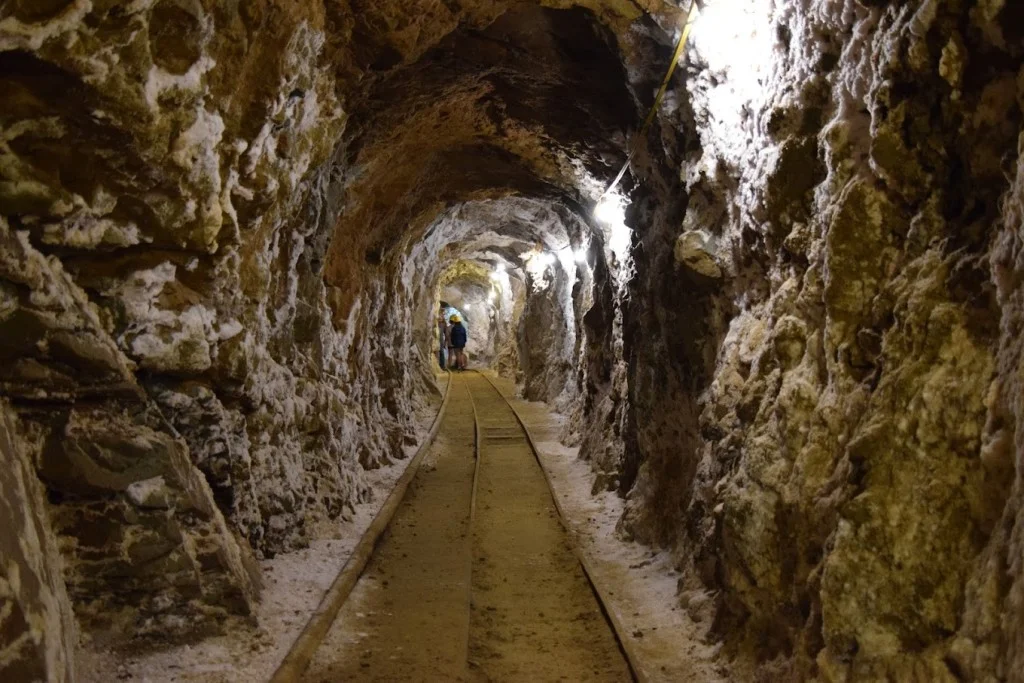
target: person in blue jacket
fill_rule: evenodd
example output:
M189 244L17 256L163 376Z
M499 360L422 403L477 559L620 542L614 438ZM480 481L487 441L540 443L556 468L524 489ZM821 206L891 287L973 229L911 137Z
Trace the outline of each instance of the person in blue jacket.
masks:
M461 318L457 313L448 318L451 325L449 329L449 341L451 353L449 355L449 367L458 370L466 370L466 365L465 348L468 336L466 328L462 323Z

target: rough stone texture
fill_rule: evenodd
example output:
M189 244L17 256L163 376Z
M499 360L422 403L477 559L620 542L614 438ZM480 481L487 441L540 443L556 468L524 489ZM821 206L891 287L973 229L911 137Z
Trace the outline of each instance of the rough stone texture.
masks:
M153 409L128 404L118 409L109 404L99 407L29 413L49 431L38 457L40 477L59 503L51 513L69 566L65 576L70 596L76 601L78 617L90 626L147 635L192 637L215 628L230 614L248 614L259 588L259 573L247 547L232 534L216 506L206 478L190 463L186 444L170 435Z
M1024 596L1024 576L1021 564L1024 533L1024 412L1023 397L1024 359L1020 326L1024 312L1024 301L1020 275L1024 270L1024 138L1023 131L1019 138L1016 173L1011 176L1010 189L1003 201L998 233L992 240L989 255L997 299L1002 313L995 361L997 377L984 398L987 415L980 458L986 471L999 483L1001 496L988 504L992 505L1008 497L984 550L973 567L966 593L969 608L952 651L966 670L981 678L985 672L994 669L1005 672L1008 679L1019 679L1024 668L1024 627L1020 619ZM1024 71L1017 77L1017 104L1024 111Z
M357 472L389 460L410 433L407 406L390 405L394 420L377 419L385 403L373 382L343 392L360 365L368 366L371 348L331 327L314 246L305 243L324 224L325 197L310 192L330 170L315 171L332 153L343 122L332 71L323 69L325 8L314 3L247 4L150 2L124 4L72 2L42 14L6 2L0 12L3 165L0 199L3 268L4 386L33 427L67 565L66 578L79 617L90 626L146 635L194 637L221 623L226 613L247 614L257 583L246 542L265 554L296 546L319 520L337 517L369 492ZM40 399L67 403L56 408L35 404ZM86 407L70 407L81 397L96 402ZM388 391L392 403L408 387Z
M73 1L58 3L0 3L0 351L0 388L20 413L61 541L68 590L87 629L177 638L199 635L248 610L258 583L249 557L296 549L373 494L361 473L391 462L414 437L411 414L428 387L432 301L441 273L455 262L506 263L521 284L507 286L508 310L525 310L526 253L574 249L591 229L585 210L608 167L623 159L623 130L636 120L637 108L625 66L642 64L655 41L643 31L621 43L635 21L651 29L643 10L665 10L663 3L592 0L576 3L435 2L145 0L128 3ZM567 397L572 344L559 349L560 376L542 395ZM553 279L558 297L572 289L575 269L558 262ZM517 356L506 342L496 355ZM529 377L546 371L534 362Z
M1020 680L1024 665L1024 496L1022 366L1024 167L1020 166L1024 44L1020 4L1002 0L825 0L708 2L686 58L619 191L631 200L623 222L594 220L594 203L614 174L662 75L682 12L659 1L333 0L144 0L128 3L73 1L0 3L0 389L24 423L15 449L31 455L48 497L77 614L89 624L167 637L200 632L248 610L258 584L246 557L296 548L372 494L362 472L390 462L414 436L409 415L431 381L435 306L446 272L472 289L500 262L510 279L500 285L502 315L484 355L521 380L525 394L572 412L566 435L594 465L596 488L616 488L629 499L621 531L644 542L673 547L685 572L681 602L723 642L737 680Z
M45 496L23 442L17 417L5 402L0 402L0 498L0 557L4 558L0 572L0 678L11 681L73 681L75 677L74 661L70 654L74 650L75 630L71 607L62 578L62 562L48 517Z
M576 313L574 309L571 288L575 279L575 264L568 265L568 271L557 261L550 266L531 274L527 284L533 291L526 297L517 332L519 366L523 375L523 394L526 399L547 401L564 410L574 396L572 382L576 357Z
M738 677L762 680L1021 680L1020 479L1020 184L1015 172L1022 115L1020 8L999 2L865 3L825 0L790 4L723 2L696 25L685 96L664 110L661 125L692 132L699 145L682 145L669 130L649 137L645 184L634 194L630 220L641 240L623 314L624 374L603 348L589 358L609 381L591 382L589 393L606 396L606 424L621 425L625 450L615 471L630 499L622 530L646 541L674 546L687 573L682 602L725 641ZM602 439L584 435L584 450L602 470L617 461ZM658 160L685 154L678 178ZM587 316L610 319L612 306ZM733 55L721 45L745 41Z
M134 363L119 350L98 309L55 257L46 257L32 246L27 232L12 232L5 220L0 219L0 286L5 294L2 324L5 328L5 393L16 399L27 428L19 446L28 452L56 507L50 511L65 559L65 578L72 598L78 598L78 617L91 626L113 625L140 633L152 630L187 633L223 619L226 613L247 614L259 588L247 546L239 545L216 506L204 477L189 461L188 450L135 379ZM114 617L122 605L139 611L130 617ZM151 593L154 582L160 586L160 593ZM182 621L182 612L196 618Z

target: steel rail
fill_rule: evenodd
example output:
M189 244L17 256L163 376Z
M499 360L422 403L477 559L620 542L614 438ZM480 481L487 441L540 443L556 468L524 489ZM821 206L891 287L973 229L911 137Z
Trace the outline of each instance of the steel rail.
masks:
M428 435L370 526L363 535L350 557L271 679L270 683L297 683L302 677L370 560L379 539L390 523L423 459L435 439L451 395L453 375L449 372L444 398ZM603 592L594 579L590 562L570 531L565 512L555 492L549 472L544 466L535 438L518 410L485 372L471 371L484 378L512 412L543 475L561 525L565 530L574 554L582 569L592 593L624 657L632 679L638 683L646 683L637 655L624 635L623 626L610 608ZM468 532L471 540L475 520L483 433L475 396L467 385L474 421L474 470L470 506ZM472 573L473 555L469 557L467 611L472 612ZM467 629L466 662L469 667L469 629Z
M625 659L633 680L637 683L647 683L648 679L641 668L639 655L625 636L625 627L611 609L603 591L593 577L592 565L580 545L576 542L567 522L568 518L553 487L551 477L540 456L540 452L533 435L519 411L486 373L478 372L504 401L514 415L524 434L536 461L542 472L561 524L565 530L571 546L604 617Z

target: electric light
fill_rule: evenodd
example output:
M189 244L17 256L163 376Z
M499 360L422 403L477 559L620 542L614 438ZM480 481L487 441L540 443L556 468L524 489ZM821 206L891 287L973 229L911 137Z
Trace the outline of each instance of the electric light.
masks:
M613 192L603 195L598 201L593 213L594 217L600 222L609 226L625 222L625 208L626 204L624 198Z
M576 249L574 253L576 263L581 264L587 263L588 257L588 248L581 247Z
M702 133L720 140L738 135L735 131L742 130L745 107L750 106L756 111L765 94L765 79L773 61L774 45L774 32L772 28L772 3L754 2L747 0L717 0L701 8L699 20L693 27L692 47L711 73L722 74L706 95L709 126Z
M766 62L766 57L770 56L772 47L771 41L770 22L765 23L766 18L770 18L771 9L745 0L718 0L708 4L700 11L699 22L693 31L693 41L698 51L709 62L708 66L714 70L736 66L758 71Z
M632 232L625 223L625 212L629 202L625 197L615 192L606 192L598 201L593 212L594 217L601 223L605 233L606 243L617 258L622 259L628 252L632 239Z
M538 250L521 253L521 258L523 258L526 272L529 276L529 280L533 291L542 291L548 287L551 281L549 270L550 266L558 259L554 253Z
M530 266L542 269L546 268L552 265L556 260L555 254L545 251L540 252L535 252L528 258Z

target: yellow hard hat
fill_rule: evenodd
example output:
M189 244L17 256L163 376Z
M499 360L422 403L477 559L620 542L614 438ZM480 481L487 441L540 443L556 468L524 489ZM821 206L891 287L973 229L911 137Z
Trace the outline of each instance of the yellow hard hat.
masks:
M458 314L454 314L450 317L449 321L453 323L456 323L461 322L461 318Z

